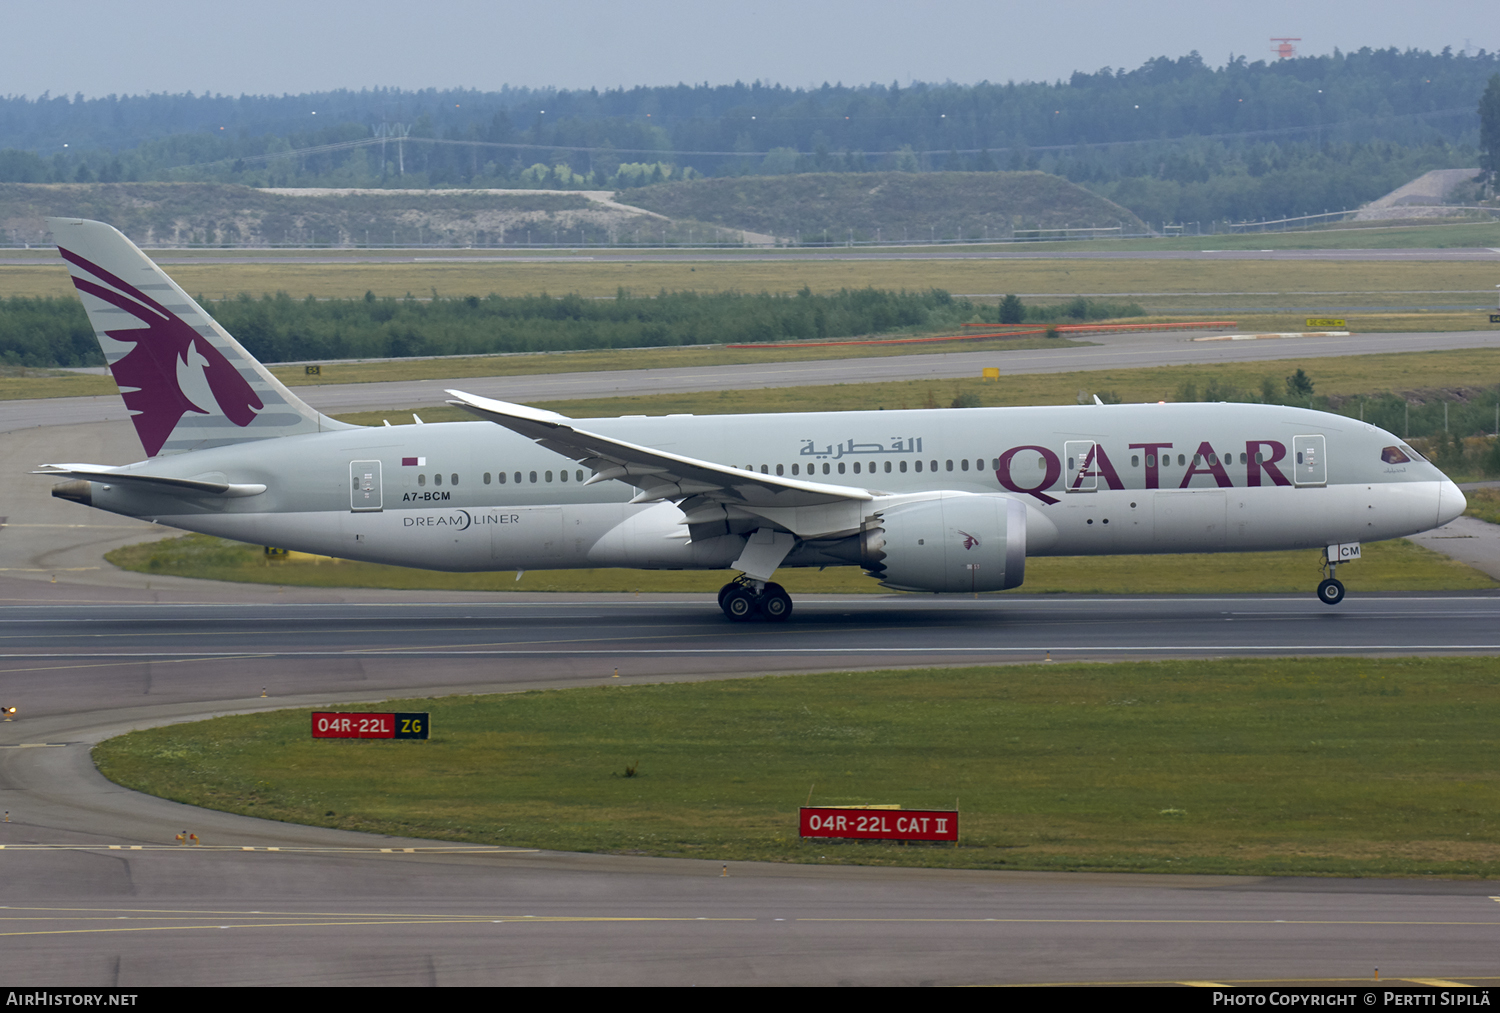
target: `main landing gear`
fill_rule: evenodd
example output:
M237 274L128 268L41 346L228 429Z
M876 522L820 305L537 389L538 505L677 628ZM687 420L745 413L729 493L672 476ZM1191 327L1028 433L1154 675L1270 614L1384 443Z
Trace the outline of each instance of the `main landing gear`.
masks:
M747 621L759 615L769 621L783 622L790 618L793 606L791 598L779 584L754 580L742 575L721 588L718 595L719 605L729 619L740 622Z

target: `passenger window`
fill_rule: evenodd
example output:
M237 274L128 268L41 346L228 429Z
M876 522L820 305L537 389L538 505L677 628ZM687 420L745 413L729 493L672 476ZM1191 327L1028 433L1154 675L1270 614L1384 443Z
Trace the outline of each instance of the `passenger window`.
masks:
M784 472L783 465L779 463L776 467L776 476L783 476Z
M1147 468L1152 468L1156 466L1156 455L1148 454L1145 459Z
M553 473L549 470L545 472L545 480L548 484L553 481Z
M483 474L483 479L482 477L483 484L491 484L491 474L487 472Z
M760 467L760 473L764 474L768 474L769 470L768 465L762 464Z
M440 473L434 474L433 479L434 485L438 486L442 486L442 477Z
M499 484L506 484L507 480L507 473L499 472L496 476L497 480Z
M853 474L860 474L861 466L859 462L854 462L853 467Z
M1186 460L1184 454L1179 454L1177 460L1178 466L1185 466Z
M425 487L426 483L426 478L425 474L418 474L418 483L419 487Z
M1131 467L1139 467L1139 455L1132 455L1131 460Z
M929 467L930 471L935 472L938 470L938 462L934 460L929 462ZM950 469L951 471L951 464Z
M459 476L455 473L450 475L450 484L454 486L459 485Z
M791 467L792 469L792 475L795 476L799 474L799 465L794 463Z
M951 459L946 461L946 471L951 472L954 470L954 464Z
M845 465L843 462L839 462L837 468L838 474L845 474Z
M1247 454L1243 452L1239 453L1239 463L1243 465L1247 463Z
M514 475L514 482L517 484L521 484L522 480L522 473L516 472ZM535 480L535 476L533 472L532 478L533 482Z
M901 473L907 473L907 462L903 460L899 462L899 469Z
M997 471L998 473L999 467L999 458L994 458L996 459L992 459L991 468L990 470ZM1039 460L1039 464L1043 464L1043 462Z
M560 481L565 482L569 481L569 476L567 470L563 470L559 472L559 477Z
M579 469L575 471L575 477L576 481L581 482L585 481L584 480L583 470Z
M920 460L915 462L915 470L920 473L923 469L923 464ZM902 470L905 471L904 462Z
M892 463L889 461L884 461L884 471L889 474L892 470Z
M825 462L822 466L822 471L825 475L829 474L831 469L830 464ZM842 466L840 466L840 472L842 472Z
M529 477L530 483L535 484L538 479L538 474L534 471L529 472Z
M970 464L968 459L963 459L960 463L961 471L967 472L970 468Z

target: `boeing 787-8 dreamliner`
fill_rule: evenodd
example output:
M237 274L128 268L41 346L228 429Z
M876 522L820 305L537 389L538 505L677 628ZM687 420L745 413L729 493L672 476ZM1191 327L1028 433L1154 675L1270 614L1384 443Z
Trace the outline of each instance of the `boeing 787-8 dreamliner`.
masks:
M1466 501L1455 485L1402 440L1370 424L1307 409L1257 404L1152 404L581 419L450 390L451 400L482 422L364 428L328 418L300 401L118 230L100 222L52 218L50 225L148 457L131 465L51 464L44 471L71 479L54 488L54 496L177 528L344 558L450 571L617 567L739 571L719 593L720 607L731 620L789 618L792 600L772 578L779 567L858 566L886 588L922 592L992 592L1021 585L1027 556L1310 549L1327 552L1327 574L1317 593L1329 605L1344 598L1334 567L1358 556L1360 543L1426 531L1463 513Z

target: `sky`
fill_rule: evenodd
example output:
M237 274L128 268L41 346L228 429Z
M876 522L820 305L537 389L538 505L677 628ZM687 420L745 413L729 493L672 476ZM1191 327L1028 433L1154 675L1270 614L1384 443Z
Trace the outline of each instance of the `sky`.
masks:
M908 0L743 0L736 4L680 0L569 0L564 2L493 0L361 0L264 0L235 4L190 0L7 0L0 42L0 95L173 93L274 94L371 87L499 89L503 85L572 88L762 81L793 86L908 81L972 83L1066 79L1074 70L1133 69L1154 56L1179 57L1195 50L1213 67L1236 55L1271 60L1272 37L1295 36L1304 56L1362 48L1500 50L1500 20L1493 0L1240 0L1108 0L957 0L923 3Z

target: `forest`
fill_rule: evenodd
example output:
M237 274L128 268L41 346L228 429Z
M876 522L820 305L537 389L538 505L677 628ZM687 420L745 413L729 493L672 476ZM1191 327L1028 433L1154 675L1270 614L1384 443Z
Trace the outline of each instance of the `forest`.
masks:
M1480 96L1500 67L1498 54L1363 49L1266 62L1239 57L1212 68L1197 54L1152 59L1134 70L1107 68L1052 82L991 81L968 85L915 83L791 88L762 82L598 90L503 89L497 92L380 89L277 96L168 95L0 97L0 182L191 180L270 186L624 188L695 177L826 172L1043 170L1088 187L1152 221L1265 218L1356 206L1427 170L1480 165Z

